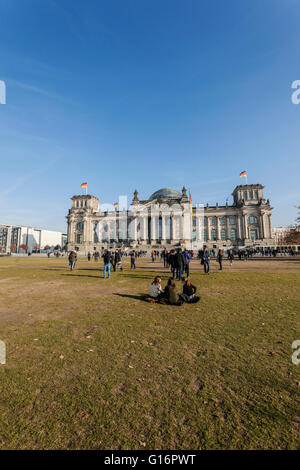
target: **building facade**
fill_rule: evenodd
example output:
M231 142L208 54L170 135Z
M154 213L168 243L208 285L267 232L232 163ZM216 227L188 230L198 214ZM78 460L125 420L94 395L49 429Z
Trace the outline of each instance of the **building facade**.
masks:
M72 196L72 206L67 216L68 228L68 250L74 250L85 253L106 248L132 248L141 249L183 247L190 249L199 249L205 246L209 248L232 248L248 246L267 246L275 243L272 237L271 214L272 209L268 200L264 199L263 191L264 187L260 184L236 186L232 194L234 203L225 205L205 206L198 204L193 207L184 187L181 192L168 188L161 189L152 194L148 200L140 200L136 190L129 209L100 211L100 202L97 197L90 195Z
M274 239L275 244L278 245L282 245L287 234L289 233L290 229L289 227L275 227L273 228L272 229L272 235Z

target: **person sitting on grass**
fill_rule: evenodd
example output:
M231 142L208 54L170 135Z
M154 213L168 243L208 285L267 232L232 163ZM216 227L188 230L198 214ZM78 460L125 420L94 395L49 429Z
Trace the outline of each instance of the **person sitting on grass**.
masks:
M161 278L158 276L156 276L154 280L150 286L149 293L150 298L154 299L157 301L164 297L164 291L161 285Z
M199 301L200 297L195 295L196 291L196 287L192 284L190 280L186 278L182 278L183 286L183 292L179 294L178 294L181 300L187 303L195 303Z
M165 298L169 304L174 305L180 305L183 303L181 299L178 299L178 295L176 292L176 286L175 281L171 278L169 278L168 283L165 288L164 290L165 296Z

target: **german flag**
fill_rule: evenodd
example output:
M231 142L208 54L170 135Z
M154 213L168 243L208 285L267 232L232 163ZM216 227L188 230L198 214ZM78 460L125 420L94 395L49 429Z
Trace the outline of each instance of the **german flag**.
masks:
M190 191L189 193L189 198L190 204L191 216L193 216L193 210L192 197Z
M82 183L80 187L81 188L87 188L87 182L83 183Z
M246 171L242 171L240 174L240 177L247 177L247 172Z

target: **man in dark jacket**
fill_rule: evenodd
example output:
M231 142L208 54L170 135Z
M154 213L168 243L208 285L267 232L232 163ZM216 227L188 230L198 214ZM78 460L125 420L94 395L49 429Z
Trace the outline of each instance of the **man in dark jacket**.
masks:
M175 259L175 250L172 249L169 254L168 259L169 264L171 271L173 279L174 279L175 275L176 264Z
M77 258L77 256L76 252L72 251L71 251L69 255L69 260L70 270L72 271L74 269Z
M185 260L181 249L178 249L178 250L175 256L176 275L176 279L181 280L183 272Z
M110 278L111 266L111 256L110 252L106 249L104 252L103 256L104 264L104 278L106 278L106 273L108 274L108 278Z
M136 254L135 250L134 250L130 252L131 264L131 269L136 269L135 260L136 262Z
M121 256L119 250L116 250L115 254L114 255L114 271L116 271L116 267L118 267L122 270L121 271L123 270L121 262Z
M217 257L219 264L220 267L219 270L222 270L222 266L223 254L223 250L219 249L217 256Z

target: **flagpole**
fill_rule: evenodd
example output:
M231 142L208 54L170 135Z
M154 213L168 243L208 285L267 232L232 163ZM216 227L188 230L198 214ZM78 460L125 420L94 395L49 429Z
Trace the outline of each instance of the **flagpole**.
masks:
M192 251L193 241L192 242L193 235L192 231L193 229L193 210L191 201L191 197L190 188L189 191L189 196L190 212L190 235L191 239L190 240L191 249Z

